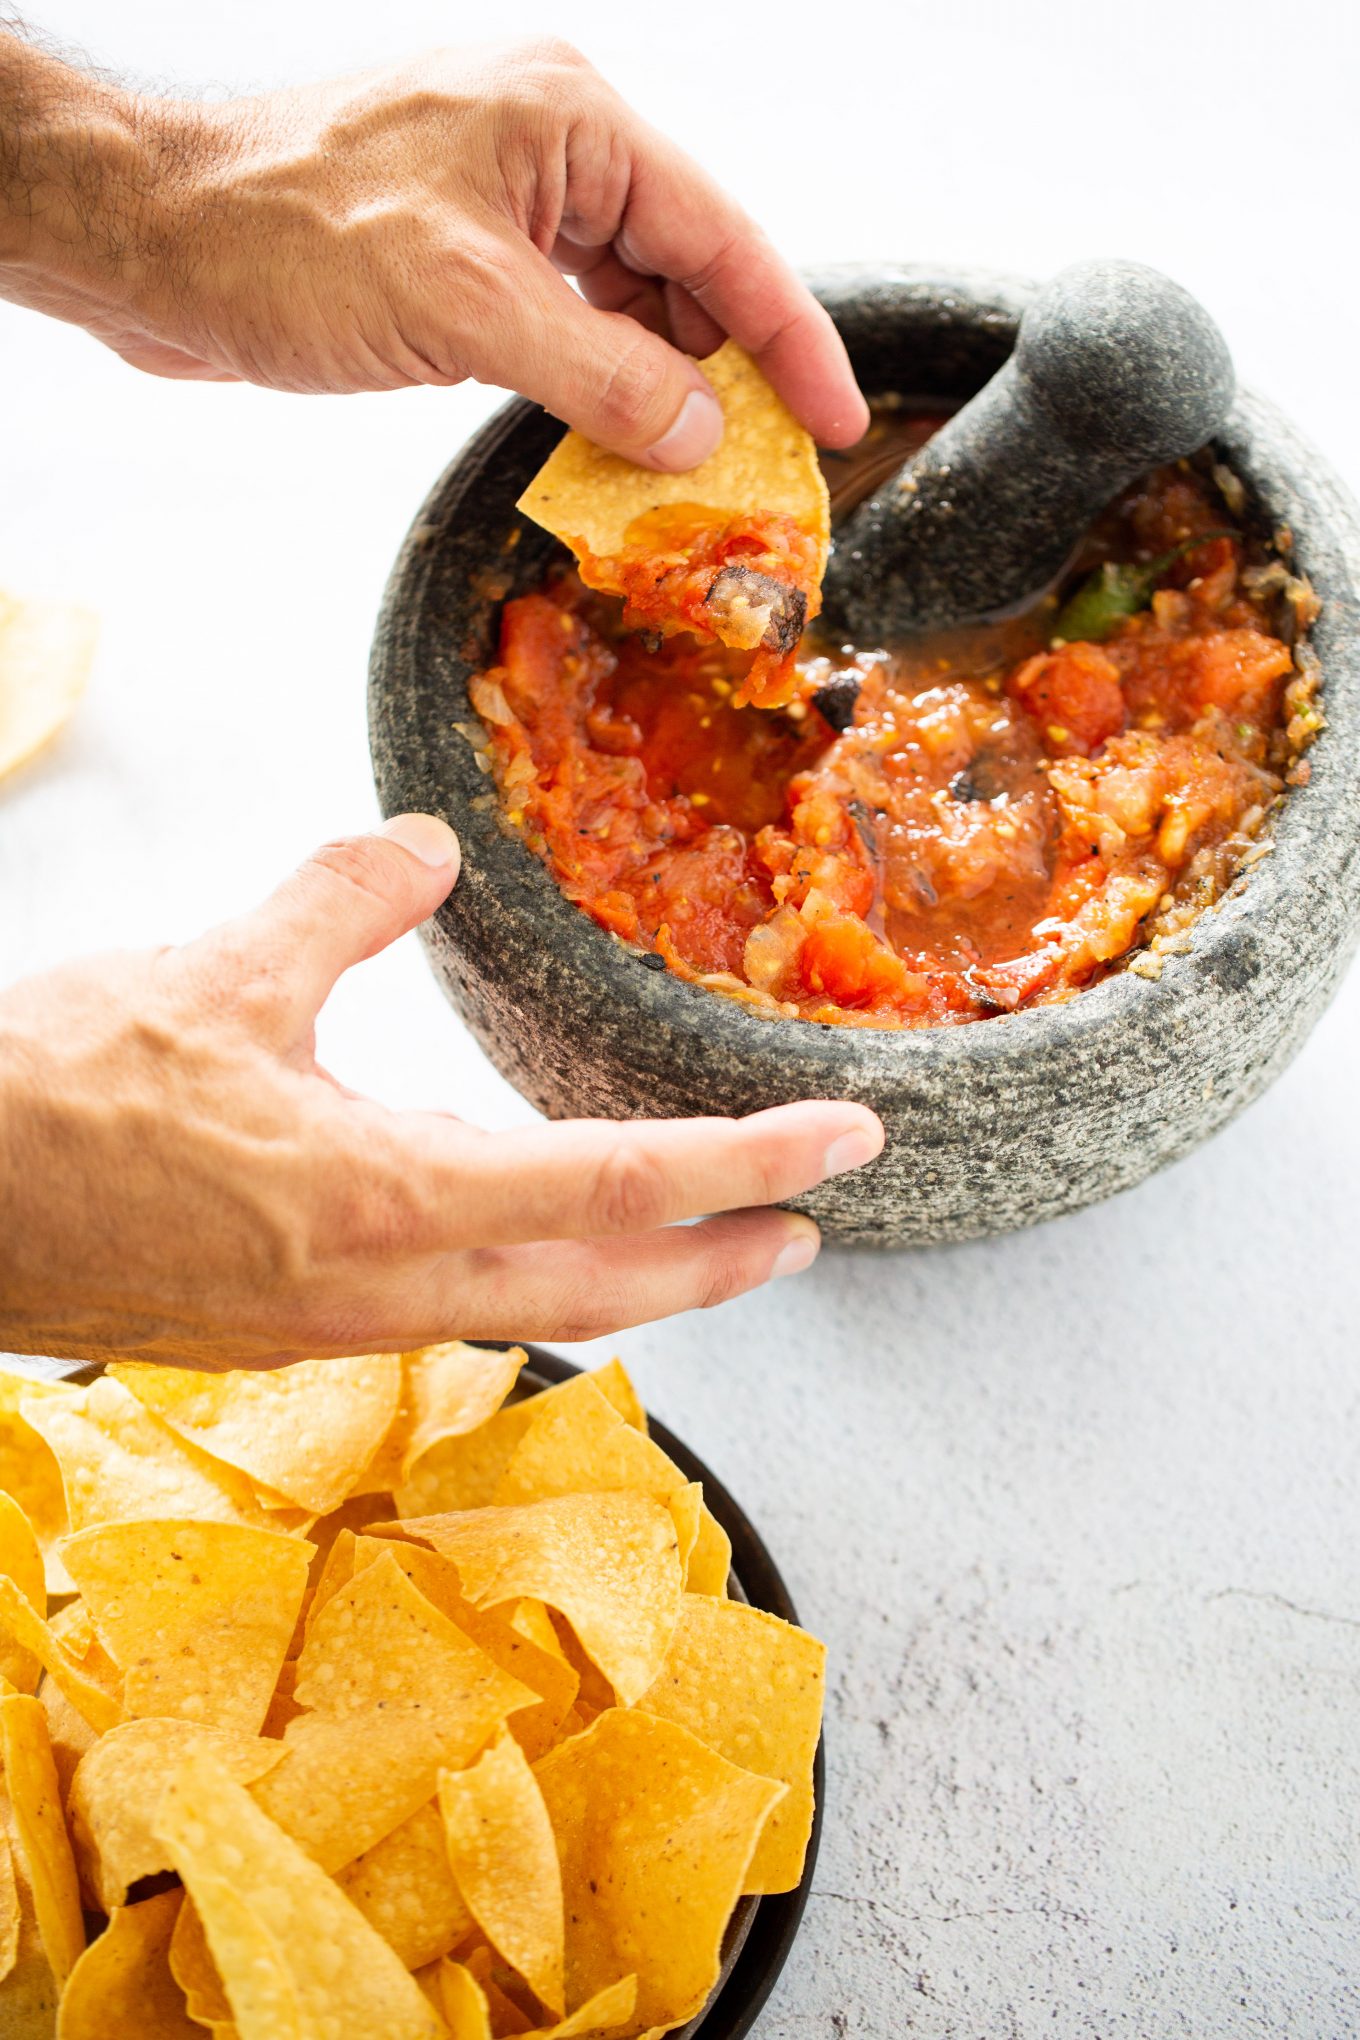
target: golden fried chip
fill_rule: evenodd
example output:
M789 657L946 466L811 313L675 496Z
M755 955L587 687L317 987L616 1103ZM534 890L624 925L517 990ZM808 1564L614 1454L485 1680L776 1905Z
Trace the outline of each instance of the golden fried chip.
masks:
M748 1771L783 1782L789 1792L772 1810L748 1870L745 1891L773 1894L797 1888L814 1814L813 1766L820 1733L825 1679L825 1646L804 1632L757 1608L687 1594L661 1673L638 1703L640 1709L680 1724L729 1761Z
M19 1503L32 1526L46 1560L48 1593L70 1592L71 1582L54 1550L58 1540L68 1532L69 1524L61 1472L49 1445L20 1413L21 1399L57 1401L80 1394L74 1387L0 1366L0 1487Z
M684 1495L683 1515L695 1517L694 1535L679 1538L688 1591L726 1592L731 1543L703 1504L700 1484L687 1482L686 1476L654 1441L628 1423L602 1392L594 1377L584 1374L563 1384L551 1395L535 1399L532 1420L516 1447L492 1499L501 1506L578 1492L633 1489L667 1502ZM691 1585L690 1571L704 1584ZM697 1551L698 1564L689 1564Z
M638 1973L637 2022L643 2026L676 2024L694 2016L706 2001L719 1972L723 1934L771 1808L785 1795L785 1786L734 1767L678 1725L645 1714L618 1709L602 1714L586 1732L550 1752L535 1768L559 1848L567 1918L566 1975L568 2002L578 2003L628 1972Z
M213 1521L143 1521L114 1523L78 1533L65 1541L62 1554L85 1600L98 1635L125 1673L124 1706L127 1715L171 1717L209 1724L248 1735L256 1733L264 1720L302 1600L312 1548L297 1538L262 1529Z
M47 1594L45 1562L34 1531L22 1506L6 1492L0 1492L0 1574L10 1579L36 1611L45 1610ZM37 1690L41 1667L40 1659L8 1636L0 1635L0 1675L19 1691L31 1694Z
M373 1457L374 1439L383 1437L397 1415L403 1368L399 1355L367 1356L303 1361L271 1370L234 1370L215 1374L142 1362L113 1363L107 1370L186 1442L246 1475L252 1483L313 1514L326 1514L346 1498Z
M583 1648L627 1705L656 1677L679 1610L682 1582L675 1525L668 1509L650 1496L623 1492L574 1494L513 1508L493 1508L413 1519L375 1531L429 1544L457 1566L465 1593L479 1608L522 1597L540 1600L566 1617Z
M440 2022L399 1959L332 1881L276 1826L209 1756L189 1758L162 1798L155 1829L167 1846L197 1911L242 2040L376 2040L438 2040Z
M686 1564L686 1592L693 1594L726 1598L729 1588L732 1553L730 1537L705 1504L700 1511L697 1535Z
M147 2040L203 2040L202 2029L189 2018L184 1995L168 1968L168 1951L172 1931L183 1900L182 1890L171 1890L113 1911L107 1929L86 1949L72 1971L61 2000L56 2040Z
M335 1882L411 1971L445 1956L474 1924L451 1870L438 1803L432 1798L389 1834L338 1873Z
M503 1408L474 1431L464 1436L447 1438L429 1448L412 1467L408 1477L395 1496L398 1516L414 1516L489 1506L507 1465L534 1416L567 1390L576 1376L568 1381ZM632 1384L617 1358L587 1376L626 1421L645 1432L646 1422Z
M25 1852L20 1842L14 1811L7 1793L0 1791L0 1834L3 1838L3 1869L0 1873L0 1946L6 1955L0 1992L0 2030L7 2040L51 2040L60 1991L45 1949Z
M642 468L571 431L564 436L519 500L517 508L575 549L600 554L618 553L636 519L663 507L688 504L727 514L759 512L787 515L821 539L823 565L829 540L829 501L814 442L743 350L730 340L699 365L723 409L725 434L716 452L689 472L669 474Z
M52 1678L43 1679L37 1696L44 1709L63 1803L67 1802L72 1781L81 1759L99 1738Z
M372 1711L332 1719L316 1714L301 1714L285 1730L280 1763L249 1789L255 1801L322 1868L334 1874L392 1833L433 1795L446 1750L463 1746L464 1725L454 1704L451 1721L443 1712Z
M538 1696L517 1679L502 1671L481 1648L444 1616L408 1579L393 1553L382 1554L328 1601L311 1625L301 1658L295 1694L299 1704L334 1719L375 1709L439 1717L450 1740L447 1764L467 1763L501 1722L516 1709L533 1705Z
M0 776L4 776L43 747L67 721L86 687L98 630L90 611L64 603L23 599L0 592Z
M436 2001L442 2010L452 2040L493 2040L490 2014L487 1996L466 1965L446 1959L440 1963L435 1975L437 1994Z
M551 2012L563 2013L563 1889L553 1832L535 1776L519 1745L506 1734L467 1770L441 1773L438 1790L448 1858L461 1895L485 1938Z
M61 1807L59 1784L42 1707L33 1696L14 1694L0 1697L0 1746L3 1750L4 1782L18 1843L23 1854L44 1952L58 1986L63 1985L86 1943L75 1863Z
M443 1439L471 1433L498 1412L514 1385L526 1357L521 1347L498 1352L457 1341L401 1355L401 1389L398 1411L376 1455L351 1491L355 1493L390 1492L407 1479L416 1462Z
M20 1414L47 1441L61 1468L72 1531L114 1522L153 1518L209 1520L246 1524L278 1531L297 1529L308 1519L298 1510L270 1510L260 1503L248 1478L183 1441L120 1383L105 1375L87 1389L59 1399L23 1397Z
M282 1746L201 1723L151 1718L130 1720L111 1730L83 1756L75 1771L66 1803L79 1870L100 1909L107 1912L125 1903L129 1888L141 1878L172 1867L162 1845L153 1839L152 1822L162 1792L186 1757L201 1749L211 1752L231 1778L244 1785L261 1778L282 1757Z
M182 1893L183 1900L170 1940L168 1959L173 1978L183 1993L190 2017L198 2024L209 2026L215 2034L231 2019L231 2008L208 1946L201 1922L191 1899Z
M35 1655L72 1705L97 1733L104 1733L122 1718L121 1696L70 1651L8 1578L0 1576L0 1630Z
M420 1593L506 1673L539 1695L538 1704L516 1711L510 1721L511 1732L533 1761L557 1740L565 1717L576 1697L579 1677L567 1660L542 1604L523 1601L479 1611L462 1593L457 1571L451 1562L430 1549L403 1541L364 1536L356 1541L352 1568L358 1572L385 1555L393 1558Z

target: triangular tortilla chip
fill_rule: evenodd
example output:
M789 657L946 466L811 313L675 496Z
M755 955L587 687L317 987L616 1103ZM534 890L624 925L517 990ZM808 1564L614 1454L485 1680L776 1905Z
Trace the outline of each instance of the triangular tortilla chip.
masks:
M694 2016L705 2003L719 1974L723 1936L765 1821L787 1788L731 1765L681 1727L639 1712L616 1709L603 1714L587 1731L549 1753L535 1768L559 1848L567 1920L566 1973L568 2003L578 2003L634 1969L638 1977L636 2020L642 2026L678 2024Z
M824 562L829 535L829 499L814 443L746 353L730 340L699 365L724 411L724 438L715 453L693 470L672 474L642 468L569 430L521 496L517 508L571 546L580 540L595 555L619 552L634 521L664 507L691 504L727 514L759 512L787 515L822 537Z
M498 1352L456 1341L401 1355L402 1383L397 1413L379 1449L352 1490L356 1494L393 1491L407 1479L417 1460L446 1438L466 1435L486 1423L501 1407L512 1388L526 1357L521 1347Z
M38 1611L46 1608L47 1593L45 1564L34 1530L24 1510L9 1493L0 1492L0 1574L10 1579L23 1597ZM0 1633L0 1675L21 1692L36 1693L41 1669L40 1659L10 1637Z
M552 1827L533 1772L518 1744L508 1734L489 1748L471 1768L441 1774L438 1792L449 1864L464 1901L485 1938L526 1983L540 2003L559 2016L564 2012L563 1977L564 1916L562 1882Z
M235 1781L246 1785L262 1777L283 1755L282 1745L183 1720L150 1718L123 1722L96 1743L78 1763L66 1801L72 1837L81 1873L98 1906L107 1913L125 1904L129 1888L141 1878L170 1869L170 1859L152 1834L152 1821L163 1790L186 1757L203 1748L209 1751Z
M411 1971L445 1956L474 1924L451 1871L438 1802L431 1798L397 1828L338 1873L335 1882Z
M264 1721L302 1599L312 1547L291 1536L238 1524L195 1521L144 1521L109 1524L68 1537L61 1549L100 1638L125 1675L124 1708L129 1716L163 1716L209 1724L250 1736Z
M625 1705L633 1702L657 1674L679 1611L682 1583L676 1528L668 1507L648 1495L624 1492L572 1494L528 1505L414 1519L373 1531L426 1543L456 1564L465 1593L480 1608L519 1598L539 1599L566 1617L584 1649Z
M84 1951L69 1978L61 2001L59 2040L111 2040L112 2035L134 2040L203 2040L202 2028L189 2018L184 1996L169 1968L168 1951L172 1933L184 1896L177 1888L113 1911L107 1929Z
M746 1770L784 1782L789 1793L772 1811L747 1874L747 1893L789 1892L799 1885L814 1813L813 1768L820 1733L825 1679L825 1646L799 1629L751 1606L687 1594L660 1675L638 1702L640 1709L680 1724L729 1761Z
M386 1433L397 1413L403 1370L399 1355L367 1356L303 1361L271 1370L232 1370L215 1374L142 1362L113 1363L106 1371L191 1445L247 1475L253 1483L316 1515L333 1510L348 1496L373 1455L373 1441Z
M35 1697L17 1694L0 1697L0 1747L3 1751L4 1787L11 1810L18 1847L22 1851L43 1949L58 1985L64 1984L86 1944L75 1862L62 1811L60 1789L42 1707Z
M336 1886L208 1756L190 1757L163 1796L156 1823L195 1906L243 2040L309 2040L314 2033L343 2040L439 2040L439 2023L425 1997L391 1949Z

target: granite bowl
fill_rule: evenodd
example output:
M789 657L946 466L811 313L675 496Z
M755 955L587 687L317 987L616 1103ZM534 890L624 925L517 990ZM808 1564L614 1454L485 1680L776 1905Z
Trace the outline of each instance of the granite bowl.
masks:
M535 584L558 548L513 505L561 430L557 422L523 401L507 405L464 449L428 497L395 564L377 627L369 680L371 747L383 811L427 810L444 815L462 836L464 870L453 895L423 931L430 960L448 996L500 1072L548 1116L735 1114L802 1097L845 1097L868 1103L884 1118L889 1140L878 1162L798 1200L833 1239L889 1247L994 1234L1043 1221L1126 1188L1195 1147L1259 1095L1287 1064L1333 995L1356 943L1360 903L1360 514L1341 484L1270 403L1242 393L1214 449L1246 486L1248 520L1267 537L1287 525L1297 561L1324 603L1311 637L1322 664L1326 727L1310 753L1310 781L1290 792L1273 825L1273 852L1238 879L1155 980L1120 972L1064 1003L938 1031L877 1031L762 1020L736 1003L655 970L566 901L541 863L499 824L473 750L456 726L475 722L465 683L493 654L499 603ZM1032 285L1006 277L888 268L831 272L813 283L841 330L865 391L963 401L1005 360Z

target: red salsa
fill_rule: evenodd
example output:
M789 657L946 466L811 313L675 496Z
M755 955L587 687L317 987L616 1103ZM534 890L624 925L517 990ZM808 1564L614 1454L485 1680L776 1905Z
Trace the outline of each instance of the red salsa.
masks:
M1236 535L1205 536L1173 561L1147 608L1122 618L1100 642L1055 640L1056 596L1014 621L893 648L799 654L797 696L773 714L747 708L756 656L691 634L652 635L647 589L614 572L627 609L568 572L504 606L499 665L471 684L504 812L575 903L624 941L656 954L673 970L776 1016L885 1027L955 1023L1069 997L1138 948L1144 974L1156 975L1155 957L1254 853L1261 824L1318 725L1312 664L1295 658L1282 617L1290 576ZM1231 523L1210 473L1185 462L1146 478L1092 532L1079 572L1105 561L1146 561ZM848 678L859 685L852 726L835 730L805 694ZM902 458L913 428L889 422L886 456L888 469Z

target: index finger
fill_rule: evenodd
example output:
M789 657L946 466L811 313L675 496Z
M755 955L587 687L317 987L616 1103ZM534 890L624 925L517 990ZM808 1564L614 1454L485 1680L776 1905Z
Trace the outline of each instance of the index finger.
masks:
M852 445L867 429L870 414L833 321L746 213L677 147L639 121L627 133L632 172L625 211L613 242L628 268L677 283L755 360L789 407L821 445L834 448ZM568 229L576 240L588 239L581 221Z

